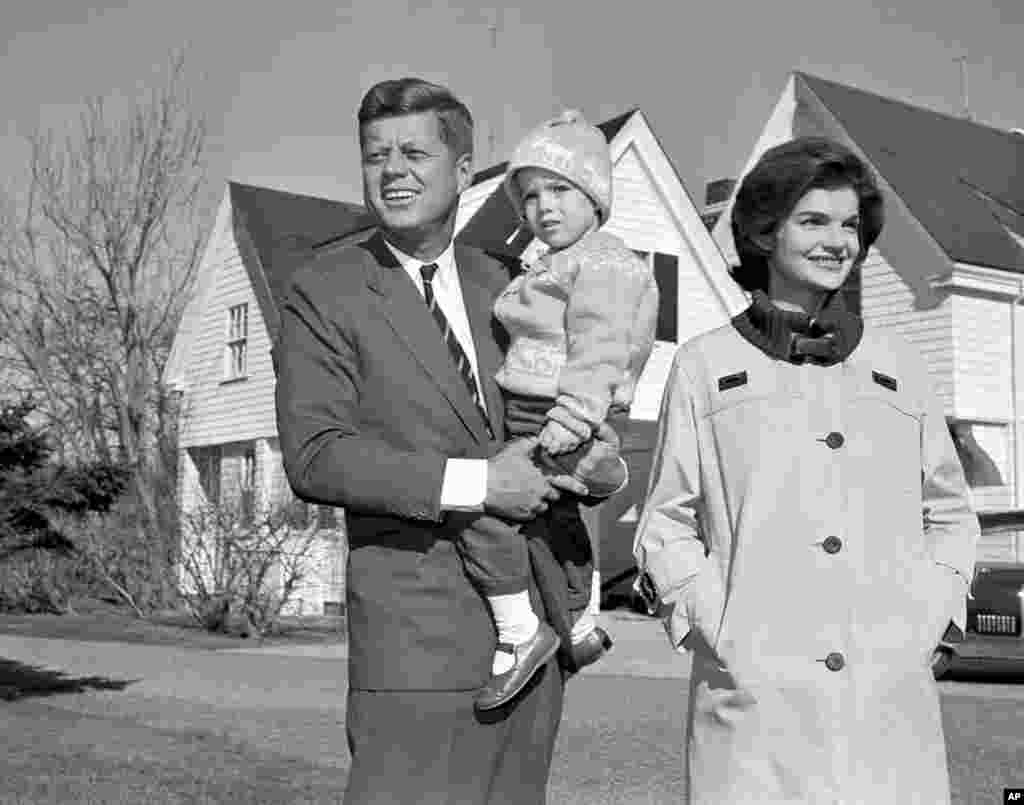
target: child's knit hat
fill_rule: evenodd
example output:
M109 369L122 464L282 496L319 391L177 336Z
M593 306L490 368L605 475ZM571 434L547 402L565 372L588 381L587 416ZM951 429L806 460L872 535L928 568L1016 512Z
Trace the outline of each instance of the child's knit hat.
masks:
M519 170L529 167L543 168L563 176L581 189L597 206L600 226L606 223L611 213L612 201L612 166L606 138L598 128L587 122L579 110L567 109L558 116L541 124L522 139L513 153L504 182L506 190L518 214L523 215L522 201L516 175Z

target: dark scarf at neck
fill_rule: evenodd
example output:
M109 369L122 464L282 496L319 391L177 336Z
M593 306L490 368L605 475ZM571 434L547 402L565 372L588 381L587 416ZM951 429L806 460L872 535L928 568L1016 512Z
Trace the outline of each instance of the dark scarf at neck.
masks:
M846 309L840 293L833 293L815 317L802 312L783 310L775 306L762 290L754 290L752 304L732 320L733 327L752 344L770 356L796 364L807 362L827 366L842 362L852 353L859 343L863 333L863 323L860 318Z

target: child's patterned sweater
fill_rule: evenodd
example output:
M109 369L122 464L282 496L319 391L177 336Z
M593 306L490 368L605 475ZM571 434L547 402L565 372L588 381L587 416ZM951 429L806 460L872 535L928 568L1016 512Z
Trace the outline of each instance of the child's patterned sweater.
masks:
M513 280L494 304L494 313L510 334L510 347L495 379L503 389L514 394L549 397L556 403L549 416L583 438L590 438L593 429L605 419L611 405L627 407L632 400L638 378L652 350L658 313L658 289L651 269L616 236L597 229L563 250L544 255Z

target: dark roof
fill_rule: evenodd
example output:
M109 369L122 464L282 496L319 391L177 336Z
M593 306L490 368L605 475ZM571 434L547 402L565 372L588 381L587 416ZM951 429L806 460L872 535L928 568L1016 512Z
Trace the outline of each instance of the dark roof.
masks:
M345 242L357 233L369 232L375 224L373 216L361 205L296 194L269 188L229 182L235 238L271 337L275 341L278 329L278 305L295 270L318 252L328 250L339 242ZM518 256L533 237L525 230L508 242L519 227L518 217L504 191L498 191L489 197L458 236L459 240L499 254ZM635 110L630 111L597 125L609 141L618 133ZM505 172L508 162L503 162L475 174L474 184Z
M610 142L622 128L631 116L637 111L638 107L635 107L596 126L605 134L606 141ZM477 184L504 173L507 169L508 161L503 161L477 172L474 176L473 185Z
M961 118L950 116L799 72L796 79L824 104L927 231L955 261L1024 272L1024 249L1004 230L1004 226L1024 236L1024 137Z
M233 213L233 227L242 258L272 338L276 338L278 322L277 306L286 290L289 279L295 270L313 256L315 250L336 240L373 226L373 220L363 206L233 182L229 182Z
M460 232L457 239L461 242L499 254L519 256L532 239L532 235L520 223L517 213L503 189L499 187L485 201ZM610 143L637 109L633 108L628 111L597 125ZM473 181L475 185L506 173L508 162L504 161L476 173Z

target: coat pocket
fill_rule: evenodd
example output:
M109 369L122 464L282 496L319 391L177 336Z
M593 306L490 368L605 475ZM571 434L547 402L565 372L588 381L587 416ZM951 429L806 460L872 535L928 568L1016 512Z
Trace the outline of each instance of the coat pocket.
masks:
M713 567L705 567L684 590L682 603L692 631L683 645L688 649L706 656L719 663L717 649L725 608L725 599L723 587L720 579Z

